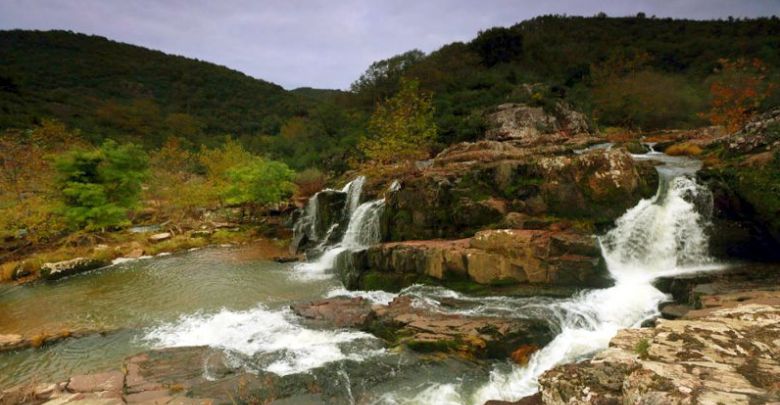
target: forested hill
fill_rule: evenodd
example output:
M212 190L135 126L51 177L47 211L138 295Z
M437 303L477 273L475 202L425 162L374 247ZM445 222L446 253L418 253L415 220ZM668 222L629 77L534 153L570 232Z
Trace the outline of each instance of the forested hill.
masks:
M185 137L196 143L212 141L217 135L247 133L277 133L282 122L300 110L298 99L277 85L256 79L222 66L109 40L105 38L64 31L14 31L0 31L0 128L29 128L43 118L54 118L81 130L84 136L96 140L107 137L131 140L148 145L160 144L169 133Z
M0 130L33 128L44 118L56 118L94 142L110 138L156 147L171 135L188 140L191 146L221 143L227 134L236 138L250 151L284 161L296 169L315 167L338 173L348 169L348 162L366 159L357 148L360 138L369 133L370 117L379 103L398 93L402 78L418 82L420 91L431 95L436 128L433 152L455 142L476 139L485 132L485 114L500 103L520 102L549 107L563 99L586 113L600 129L615 127L642 130L692 127L709 124L713 80L740 81L739 77L760 78L762 85L748 91L768 90L757 105L750 105L751 114L780 104L780 91L768 92L780 87L780 21L777 17L707 21L660 19L640 14L629 18L542 16L508 27L486 28L471 41L450 43L428 54L414 50L373 63L353 84L350 92L304 88L290 91L221 66L111 41L104 38L62 31L0 31ZM734 77L724 79L724 70Z

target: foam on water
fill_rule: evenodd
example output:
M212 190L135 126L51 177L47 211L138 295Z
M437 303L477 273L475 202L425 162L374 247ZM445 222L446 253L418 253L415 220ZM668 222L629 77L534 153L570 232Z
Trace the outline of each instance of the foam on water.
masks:
M373 336L364 332L344 330L312 330L298 324L290 310L270 310L262 306L248 311L232 311L224 309L217 313L209 315L197 314L183 317L177 322L160 326L149 331L144 338L159 347L211 346L247 356L268 355L269 360L264 363L253 361L252 365L280 375L285 375L303 372L332 362L348 359L359 361L384 352L371 344L376 340ZM354 351L349 348L357 343Z

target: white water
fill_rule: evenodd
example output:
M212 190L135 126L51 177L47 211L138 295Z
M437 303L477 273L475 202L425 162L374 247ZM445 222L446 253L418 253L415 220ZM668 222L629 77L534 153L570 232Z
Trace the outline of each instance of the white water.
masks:
M376 338L364 332L344 330L333 331L308 329L298 324L290 310L272 311L261 306L254 309L245 311L234 311L224 310L212 315L197 314L183 317L177 322L159 327L150 331L145 338L159 347L211 346L247 356L254 356L253 366L281 375L285 375L303 372L323 365L330 362L347 359L360 360L385 352L375 347ZM360 350L350 350L347 345L361 345Z

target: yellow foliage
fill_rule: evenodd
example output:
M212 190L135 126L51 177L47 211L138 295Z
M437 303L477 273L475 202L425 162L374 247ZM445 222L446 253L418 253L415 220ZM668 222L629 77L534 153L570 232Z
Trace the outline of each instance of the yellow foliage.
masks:
M680 155L689 156L696 156L702 154L702 149L697 145L692 143L684 142L685 143L676 144L669 147L664 151L667 154L673 156L682 156Z

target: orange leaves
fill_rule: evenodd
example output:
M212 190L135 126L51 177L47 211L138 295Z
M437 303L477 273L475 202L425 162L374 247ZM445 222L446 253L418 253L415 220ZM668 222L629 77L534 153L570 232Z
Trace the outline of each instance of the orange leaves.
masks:
M715 79L710 83L711 105L710 111L705 116L713 125L722 125L730 132L734 132L740 129L756 112L764 99L768 97L774 89L774 85L767 81L767 66L758 59L747 60L739 59L733 61L726 59L719 60L720 67L716 72Z

